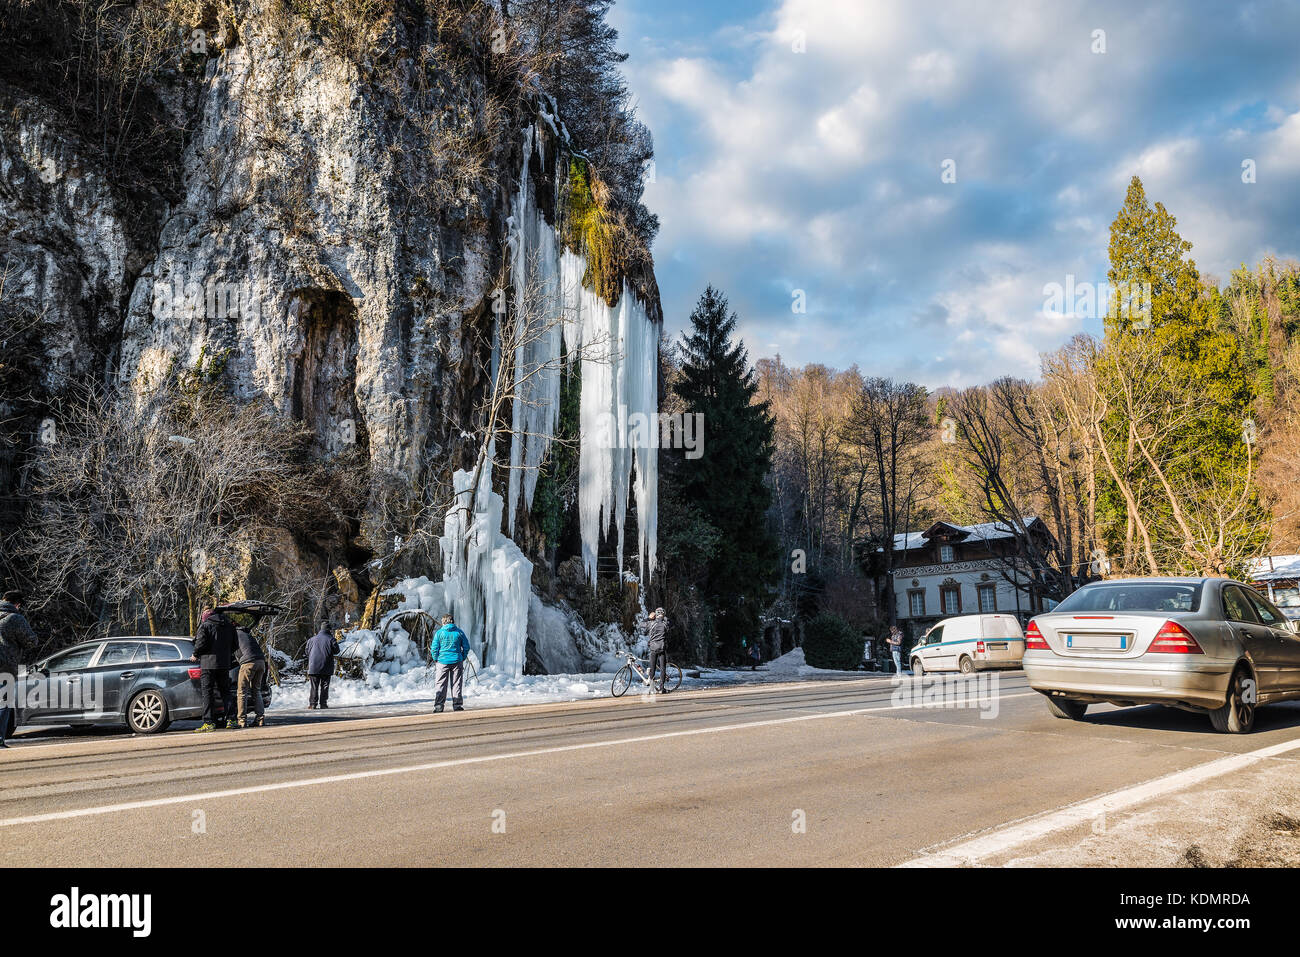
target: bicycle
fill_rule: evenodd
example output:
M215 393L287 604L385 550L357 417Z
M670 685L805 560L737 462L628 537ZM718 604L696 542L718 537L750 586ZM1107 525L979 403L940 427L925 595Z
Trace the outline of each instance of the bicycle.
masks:
M648 662L631 654L625 654L626 663L616 674L612 683L612 696L617 697L622 696L632 684L632 675L634 671L641 679L643 683L653 687L650 676L638 666L640 662ZM664 688L665 692L675 691L681 685L682 675L681 668L672 662L667 662L665 673Z

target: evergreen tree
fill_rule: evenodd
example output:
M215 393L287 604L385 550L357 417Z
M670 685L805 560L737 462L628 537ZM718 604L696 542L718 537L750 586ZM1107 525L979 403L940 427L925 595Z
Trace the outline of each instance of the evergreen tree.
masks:
M702 455L689 459L681 448L668 451L668 470L675 482L675 494L707 519L718 532L718 544L707 561L706 594L715 611L722 660L739 659L742 641L757 637L759 614L769 601L778 570L777 547L765 520L771 497L765 481L770 469L775 427L766 403L754 401L759 388L743 344L733 339L737 320L725 297L711 286L701 296L691 316L691 331L683 335L679 348L682 361L681 375L673 388L685 413L703 415Z

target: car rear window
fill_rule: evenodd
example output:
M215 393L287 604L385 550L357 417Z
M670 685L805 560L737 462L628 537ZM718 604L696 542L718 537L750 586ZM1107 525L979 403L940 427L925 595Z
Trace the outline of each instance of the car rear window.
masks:
M181 656L180 652L175 645L159 643L148 643L149 657L151 661L171 661L180 660Z
M1054 613L1106 612L1111 613L1136 612L1196 612L1199 608L1202 586L1198 583L1117 582L1087 585L1070 595L1054 609Z

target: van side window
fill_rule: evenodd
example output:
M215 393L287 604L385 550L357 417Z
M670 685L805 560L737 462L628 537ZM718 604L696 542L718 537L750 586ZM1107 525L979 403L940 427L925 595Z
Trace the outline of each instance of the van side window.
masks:
M943 626L941 625L935 627L928 635L925 642L927 645L940 643L942 641L943 631Z

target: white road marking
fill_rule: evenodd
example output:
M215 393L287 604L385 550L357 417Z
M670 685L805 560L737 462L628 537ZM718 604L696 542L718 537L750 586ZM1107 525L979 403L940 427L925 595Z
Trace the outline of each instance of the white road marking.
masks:
M988 857L1055 832L1086 823L1099 815L1142 804L1155 798L1249 766L1263 760L1300 749L1300 738L1242 754L1236 754L1066 806L1017 822L1002 826L989 833L927 853L897 866L905 868L975 865Z
M17 817L0 820L0 828L70 819L277 791L469 765L662 740L697 735L710 734L823 719L902 710L928 710L922 706L907 704L818 713L711 727L667 732L609 740L431 762L394 768L378 769L184 795ZM998 701L1038 694L1032 691L998 696Z

